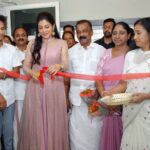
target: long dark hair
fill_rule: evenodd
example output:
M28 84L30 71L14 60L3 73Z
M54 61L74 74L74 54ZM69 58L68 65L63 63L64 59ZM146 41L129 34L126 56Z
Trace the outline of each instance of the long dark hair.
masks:
M60 37L56 26L55 23L54 17L49 13L47 12L41 12L43 13L39 13L37 17L36 24L36 35L34 47L32 54L33 62L31 63L36 64L40 64L40 59L41 57L40 52L42 44L42 38L43 37L39 36L38 28L38 25L40 21L45 20L49 22L52 26L55 25L54 31L55 33L54 37L58 39L60 39Z

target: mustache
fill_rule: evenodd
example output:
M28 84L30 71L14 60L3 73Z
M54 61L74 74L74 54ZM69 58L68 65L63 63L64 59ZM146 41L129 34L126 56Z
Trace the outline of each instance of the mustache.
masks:
M86 39L88 37L84 36L81 36L80 35L79 40Z
M105 31L104 34L113 34L111 32L107 31Z
M24 39L18 39L18 41L24 41Z

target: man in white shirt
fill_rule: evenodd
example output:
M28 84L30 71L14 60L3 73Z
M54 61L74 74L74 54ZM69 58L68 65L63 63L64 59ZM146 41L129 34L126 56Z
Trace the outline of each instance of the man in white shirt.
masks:
M8 76L3 72L0 72L0 92L3 97L3 99L1 99L0 106L0 138L3 134L4 149L7 150L12 150L13 148L13 128L14 110L15 95L14 92L14 79ZM0 68L4 68L10 71L19 72L19 66L21 65L17 55L15 47L9 44L3 43L3 41L6 25L6 19L4 16L0 15ZM3 105L3 103L6 103L6 105Z
M15 79L15 94L16 100L15 105L15 109L14 126L14 150L17 150L18 136L19 127L20 123L21 113L22 115L23 102L25 94L26 85L27 81L22 80L18 79ZM21 27L16 28L13 32L13 37L14 41L18 54L19 58L21 63L24 63L23 62L25 58L25 51L27 47L28 39L28 35L25 29ZM24 76L25 72L23 70L22 66L20 66L20 74L23 74Z
M71 150L99 150L100 136L101 129L102 123L102 117L98 117L92 118L88 115L88 109L87 105L83 101L80 96L80 92L86 89L87 88L95 89L95 82L86 80L71 79L70 84L69 99L72 105L72 111L70 117L69 128L70 142ZM91 43L91 38L93 34L92 25L90 21L86 20L81 20L77 22L76 27L77 35L79 42L69 50L69 72L90 75L96 75L97 65L105 50L103 47L95 43Z

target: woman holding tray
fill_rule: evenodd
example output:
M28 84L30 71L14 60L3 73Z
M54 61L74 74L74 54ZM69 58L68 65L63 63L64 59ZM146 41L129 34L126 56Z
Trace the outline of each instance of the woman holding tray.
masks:
M99 75L106 75L121 74L123 70L125 56L128 50L129 50L128 41L130 37L130 27L124 22L118 22L114 27L112 31L112 39L115 45L115 47L106 51L103 57L99 63L97 71L98 76ZM121 110L121 106L117 107L115 107L112 109L114 112L105 116L103 122L102 132L101 137L100 146L100 150L119 150L120 148L121 139L122 135L122 129ZM120 82L115 80L116 81L97 81L97 89L102 98L104 95L105 97L105 91L109 90L117 85Z

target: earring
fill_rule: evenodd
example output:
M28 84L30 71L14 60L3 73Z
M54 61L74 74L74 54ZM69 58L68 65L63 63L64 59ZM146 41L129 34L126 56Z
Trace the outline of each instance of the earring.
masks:
M55 32L53 30L52 35L53 36L55 36Z
M39 32L37 36L40 37L41 36Z

